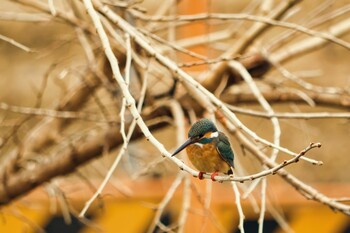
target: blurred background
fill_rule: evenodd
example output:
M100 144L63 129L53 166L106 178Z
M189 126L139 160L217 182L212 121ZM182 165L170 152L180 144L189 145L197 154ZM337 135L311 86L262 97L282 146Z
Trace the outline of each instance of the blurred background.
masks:
M120 112L123 104L122 95L114 79L95 29L81 1L3 0L0 4L0 165L2 187L0 191L1 206L0 232L80 232L239 232L239 217L231 185L179 175L183 172L146 140L138 129L105 188L88 210L84 219L79 218L79 213L98 188L121 149L123 141L119 132L121 123ZM311 117L279 118L282 146L297 153L313 142L322 142L322 148L307 152L308 157L323 162L322 167L301 161L286 168L294 176L331 198L341 198L348 205L350 196L349 150L350 128L349 123L350 95L349 48L280 26L271 25L244 42L229 58L239 60L253 76L260 90L278 113L311 113ZM337 36L346 42L350 41L349 30L350 2L346 0L304 1L243 1L235 0L125 1L100 1L126 20L132 26L160 53L168 57L195 79L205 85L203 78L215 70L215 66L226 59L222 55L248 37L259 23L251 20L219 20L211 19L183 21L179 15L198 16L203 13L254 15L272 18L272 14L284 6L276 20L282 20ZM141 87L147 75L147 92L141 114L155 137L171 152L186 138L191 119L207 114L206 109L197 107L190 98L183 100L187 90L175 81L175 74L151 56L130 37L134 55L130 71L130 90L136 100L140 102ZM328 232L350 233L350 217L321 203L306 198L276 174L268 177L266 197L267 205L263 232ZM217 82L204 86L227 103L245 110L263 111L246 83L232 70L217 78ZM104 15L100 14L124 76L128 39L124 31ZM260 185L248 197L242 200L245 232L258 232L261 195ZM246 150L232 132L230 139L241 175L253 174L262 170L260 162ZM239 119L263 139L274 140L271 119L237 112ZM169 98L179 102L184 114L186 135L179 135L180 131L174 119ZM8 204L5 196L7 184L15 186L32 175L34 182L22 192L16 191ZM86 149L86 155L67 163L65 157L77 153ZM128 111L123 115L128 128L133 118ZM238 185L243 194L252 182ZM272 149L258 144L263 153L270 154ZM279 153L278 162L289 159L289 155ZM325 113L326 117L313 118L312 113ZM182 161L191 166L185 155L180 155ZM227 132L227 128L219 122L218 128ZM167 194L171 193L171 186L175 189L167 201ZM150 20L152 15L164 20ZM97 150L88 150L96 144ZM180 183L174 187L174 182L180 179ZM48 170L40 168L47 165Z

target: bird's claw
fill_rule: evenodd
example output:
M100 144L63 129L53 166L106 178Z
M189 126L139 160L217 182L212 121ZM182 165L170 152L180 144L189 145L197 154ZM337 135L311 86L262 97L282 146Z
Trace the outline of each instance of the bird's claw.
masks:
M203 174L205 173L200 171L198 175L198 177L201 181L203 178Z
M211 179L212 181L216 181L215 176L219 175L218 174L218 172L215 172L211 174Z
M211 179L212 181L216 181L215 176L219 175L218 174L217 170L216 172L212 173L211 175ZM198 177L200 180L204 179L203 175L206 173L201 171L198 173Z

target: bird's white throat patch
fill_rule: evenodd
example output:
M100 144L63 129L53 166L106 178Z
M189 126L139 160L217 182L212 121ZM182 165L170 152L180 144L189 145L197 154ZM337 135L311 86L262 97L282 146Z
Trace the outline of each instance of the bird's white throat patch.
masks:
M204 145L198 142L197 142L193 144L197 146L199 146L197 147L203 148Z

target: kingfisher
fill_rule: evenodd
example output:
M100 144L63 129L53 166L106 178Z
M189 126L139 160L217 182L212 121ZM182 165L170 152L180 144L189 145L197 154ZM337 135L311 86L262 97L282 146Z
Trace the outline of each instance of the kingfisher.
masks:
M209 119L203 118L193 124L188 133L188 139L170 156L174 156L186 148L187 155L192 164L199 170L198 178L203 180L203 174L211 173L211 179L215 182L215 176L220 172L227 174L233 174L234 162L234 154L227 136L223 133L218 130L213 122Z

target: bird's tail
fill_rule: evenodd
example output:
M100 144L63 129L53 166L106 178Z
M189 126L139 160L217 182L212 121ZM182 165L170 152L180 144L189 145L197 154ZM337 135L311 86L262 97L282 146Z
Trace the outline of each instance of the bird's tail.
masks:
M230 167L230 168L227 173L229 175L233 175L233 171L234 167Z

